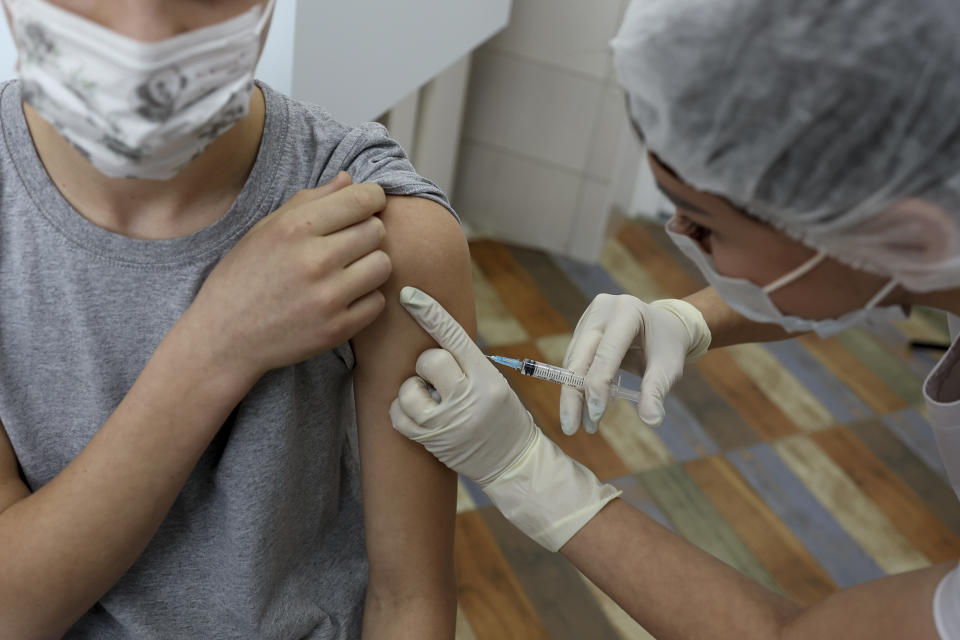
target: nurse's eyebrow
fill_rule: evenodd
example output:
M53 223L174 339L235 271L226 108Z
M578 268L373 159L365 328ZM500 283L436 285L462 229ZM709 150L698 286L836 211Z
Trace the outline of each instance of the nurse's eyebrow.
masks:
M663 195L673 203L677 207L684 210L689 211L705 216L709 217L710 214L697 206L672 193L667 189L658 181L655 183Z

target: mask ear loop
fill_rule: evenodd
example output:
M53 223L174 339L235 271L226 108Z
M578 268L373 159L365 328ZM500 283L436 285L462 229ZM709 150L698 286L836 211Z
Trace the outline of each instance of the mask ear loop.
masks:
M828 255L823 251L819 251L816 255L812 257L806 262L795 269L762 288L763 293L768 294L791 283L808 273L823 261Z
M259 18L256 28L257 32L261 34L262 33L267 21L272 17L276 0L269 0L263 8L263 11Z
M878 305L898 284L896 278L891 278L891 280L883 287L878 292L867 304L863 309L871 309Z

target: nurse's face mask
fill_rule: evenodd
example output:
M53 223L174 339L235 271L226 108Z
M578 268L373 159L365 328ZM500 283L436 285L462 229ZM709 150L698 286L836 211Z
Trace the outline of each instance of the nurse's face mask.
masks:
M103 174L117 178L170 179L184 168L216 138L248 114L261 39L275 0L222 22L154 42L142 42L120 34L44 0L6 0L19 52L18 72L22 97Z
M896 280L892 279L862 308L832 319L810 319L783 314L772 300L770 294L806 275L825 259L826 253L820 252L798 267L768 285L761 287L745 279L725 276L717 272L710 257L688 236L677 232L670 221L666 228L668 235L683 253L696 264L707 280L730 307L742 315L756 322L777 324L790 332L805 332L814 331L821 336L829 336L861 323L890 323L906 318L901 306L883 307L876 306L896 287Z

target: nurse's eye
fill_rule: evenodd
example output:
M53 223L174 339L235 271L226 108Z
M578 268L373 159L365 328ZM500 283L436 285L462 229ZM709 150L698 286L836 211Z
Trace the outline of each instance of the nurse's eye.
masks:
M699 244L702 250L707 254L711 254L711 229L695 222L683 214L678 210L675 216L676 219L675 226L676 231L689 237Z

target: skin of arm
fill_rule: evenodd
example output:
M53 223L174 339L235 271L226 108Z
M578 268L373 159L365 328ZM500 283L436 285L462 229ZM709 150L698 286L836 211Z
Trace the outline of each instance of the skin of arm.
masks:
M388 302L382 315L352 340L357 362L354 375L360 447L365 524L370 571L363 630L365 640L381 638L454 638L457 593L453 565L453 547L456 499L456 476L419 445L393 430L388 409L401 383L413 374L418 355L435 344L399 304L399 290L406 285L417 286L439 299L473 337L476 333L468 247L460 226L448 211L430 200L412 197L391 197L381 217L387 231L383 248L391 257L394 272L382 289Z
M707 287L683 299L701 311L712 336L710 348L718 348L742 343L778 341L802 335L798 333L789 333L777 324L761 323L752 321L733 310L721 297L713 287Z
M806 608L770 591L667 529L619 498L608 504L561 549L561 553L653 635L661 640L710 638L716 640L884 639L939 640L932 614L933 594L942 577L957 565L954 561L865 583L836 592L815 605Z
M5 430L0 438L0 564L4 579L0 581L0 637L24 640L58 638L105 593L139 556L162 521L206 446L251 384L246 380L230 380L217 368L201 365L203 347L175 329L171 338L162 343L122 402L80 454L51 481L33 494L19 478L16 459ZM184 368L184 361L197 365Z

